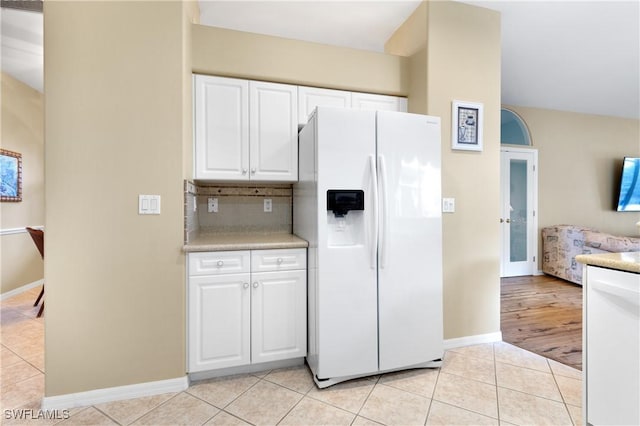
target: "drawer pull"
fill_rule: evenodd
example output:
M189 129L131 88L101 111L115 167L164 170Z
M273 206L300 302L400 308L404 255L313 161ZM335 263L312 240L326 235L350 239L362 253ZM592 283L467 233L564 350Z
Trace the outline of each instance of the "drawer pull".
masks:
M220 267L222 267L224 265L224 261L220 260L217 262L217 266Z
M253 288L257 288L258 286L258 282L254 282L253 284Z
M243 288L245 289L249 288L249 283L243 283Z
M278 258L277 261L278 264L280 264L284 261L283 260L282 258Z

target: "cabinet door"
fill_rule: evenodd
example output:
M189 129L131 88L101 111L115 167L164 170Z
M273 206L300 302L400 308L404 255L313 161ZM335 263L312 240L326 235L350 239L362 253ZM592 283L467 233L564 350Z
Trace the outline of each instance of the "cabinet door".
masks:
M257 363L306 356L306 270L301 270L290 271L257 273L252 274L252 363Z
M401 112L407 112L407 98L375 94L359 93L352 93L352 107L356 109L371 110L383 110Z
M273 181L297 181L298 151L297 128L297 86L251 81L249 86L250 90L250 174L252 180Z
M312 87L298 86L298 124L304 126L308 121L310 115L317 106L351 107L351 92L337 90L317 88Z
M249 105L248 82L244 80L198 75L194 75L194 131L195 141L194 164L194 179L243 180L249 179Z
M194 372L250 364L250 274L236 274L189 277L188 306L188 348L189 372Z

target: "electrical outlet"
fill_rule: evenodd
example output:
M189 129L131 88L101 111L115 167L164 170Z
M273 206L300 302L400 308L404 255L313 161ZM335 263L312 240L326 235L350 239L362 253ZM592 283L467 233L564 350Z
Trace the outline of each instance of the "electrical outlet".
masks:
M272 212L272 199L264 199L264 212Z
M455 198L443 198L442 201L442 212L445 213L454 213L455 211Z
M211 213L217 213L218 211L218 199L213 197L209 197L211 198L208 198L208 212Z

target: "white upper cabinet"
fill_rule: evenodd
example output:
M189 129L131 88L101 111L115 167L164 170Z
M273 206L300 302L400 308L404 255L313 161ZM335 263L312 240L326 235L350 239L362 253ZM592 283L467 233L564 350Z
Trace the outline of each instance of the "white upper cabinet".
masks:
M248 180L249 160L249 81L243 80L198 75L194 75L194 131L195 135L194 170L194 178L199 179L228 180Z
M298 156L297 121L297 87L290 85L249 81L249 88L250 92L249 101L250 179L266 181L297 181Z
M298 89L298 113L299 125L305 125L308 121L309 116L314 110L318 106L351 107L351 92L338 90L299 86Z
M297 86L258 82L237 79L198 75L194 75L194 132L195 136L194 161L194 179L238 181L254 180L259 181L297 181Z
M375 94L361 93L355 92L351 94L352 107L355 109L370 110L382 110L403 112L407 112L407 99L408 98Z
M225 181L242 181L295 182L298 178L298 126L306 124L310 115L317 106L331 106L375 110L407 111L407 99L401 97L254 81L194 74L194 179Z

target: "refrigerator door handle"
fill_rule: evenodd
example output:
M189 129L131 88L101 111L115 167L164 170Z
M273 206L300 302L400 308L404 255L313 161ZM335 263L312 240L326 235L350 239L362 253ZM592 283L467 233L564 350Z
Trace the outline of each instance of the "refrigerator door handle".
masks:
M370 265L371 269L376 269L376 263L378 240L378 187L376 169L376 162L375 157L373 154L369 156L369 163L371 171L372 187L372 198L373 218L373 222L372 226L373 230L371 237L370 252Z
M381 200L380 205L382 211L380 229L380 267L385 269L386 261L386 254L387 252L386 247L388 238L387 234L388 222L388 200L387 181L386 168L384 156L379 155L378 158L381 188Z

